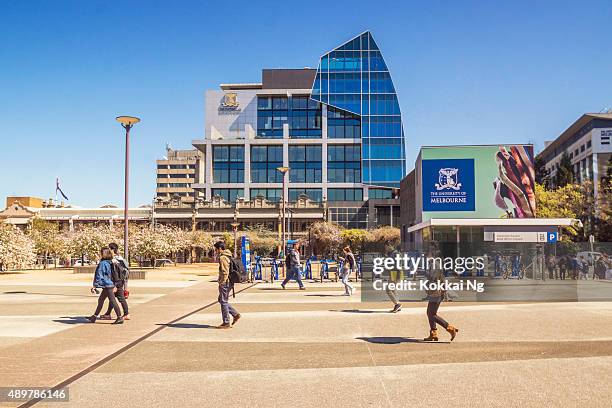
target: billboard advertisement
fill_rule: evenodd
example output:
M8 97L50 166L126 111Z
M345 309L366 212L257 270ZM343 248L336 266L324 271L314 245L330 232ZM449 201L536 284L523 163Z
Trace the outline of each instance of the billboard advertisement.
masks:
M434 218L535 218L535 179L533 145L493 145L482 146L425 147L421 149L420 163L421 174L422 221Z

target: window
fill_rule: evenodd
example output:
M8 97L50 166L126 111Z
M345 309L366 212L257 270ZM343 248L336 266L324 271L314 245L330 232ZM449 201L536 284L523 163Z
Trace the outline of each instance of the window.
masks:
M244 190L242 189L236 189L233 188L229 189L212 189L212 196L220 196L224 199L229 202L234 203L238 197L244 197Z
M289 181L293 183L318 183L322 182L322 150L321 146L301 145L303 146L289 146L289 164L290 170Z
M358 188L328 188L328 201L363 201L363 190Z
M168 165L162 164L158 164L157 167L157 169L168 169Z
M360 145L328 145L328 182L345 182L356 183L361 181L361 158Z
M584 152L585 150L585 145L583 144L580 149L581 152Z
M369 199L389 199L393 198L392 195L392 190L382 189L374 189L370 188L368 192Z
M213 181L216 183L244 183L244 146L213 146Z
M160 188L167 188L168 186L168 184L166 183L157 183L157 187Z
M298 200L299 196L304 195L308 196L309 199L316 202L322 202L322 189L312 189L306 188L302 189L298 188L290 188L288 192L290 202L294 202Z
M322 114L321 105L307 96L293 96L291 99L291 110L289 111L290 135L291 138L320 138L322 135L321 125L322 121Z
M271 138L283 138L283 125L288 123L288 97L274 97L258 96L258 102L257 133L258 137Z
M250 195L251 201L259 196L263 197L268 200L274 202L279 202L282 195L282 189L278 188L250 188Z
M283 146L251 146L251 182L258 183L282 183L282 175L276 168L283 166Z
M329 208L330 217L332 222L337 223L347 228L360 228L364 229L367 228L367 209L363 207L361 208Z
M328 138L361 138L361 125L359 116L331 107L328 107L328 117L327 122Z
M588 150L589 147L590 149L592 145L591 140L588 140L586 146Z

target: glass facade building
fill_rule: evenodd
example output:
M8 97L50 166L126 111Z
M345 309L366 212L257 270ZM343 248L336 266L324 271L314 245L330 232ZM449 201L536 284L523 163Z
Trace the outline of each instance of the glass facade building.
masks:
M261 83L239 83L221 84L220 89L206 91L205 114L205 139L192 142L204 157L204 169L193 187L206 201L217 195L229 203L252 202L263 206L257 196L276 204L284 197L290 204L299 205L302 211L321 212L329 220L350 227L374 226L395 218L392 201L398 201L394 196L405 173L405 149L401 116L396 92L387 66L377 45L369 32L365 32L322 56L317 69L263 69ZM279 167L289 167L285 186ZM295 223L308 218L295 212ZM274 211L268 211L265 215L271 217ZM244 212L238 212L238 217L244 216Z
M361 166L362 180L365 184L394 187L399 187L399 182L406 173L405 144L398 98L386 63L370 32L365 32L326 54L321 57L312 89L311 98L329 106L328 113L328 137L333 138L352 137L361 138L362 162Z

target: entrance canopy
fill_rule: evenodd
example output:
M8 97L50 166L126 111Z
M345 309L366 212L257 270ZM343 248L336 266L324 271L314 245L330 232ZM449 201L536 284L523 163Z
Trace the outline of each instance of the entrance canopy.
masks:
M582 227L582 223L580 220L571 218L496 218L492 219L474 218L468 218L454 219L450 218L438 219L433 218L429 220L407 228L407 233L416 232L432 226L471 226L494 227L560 227L575 226Z

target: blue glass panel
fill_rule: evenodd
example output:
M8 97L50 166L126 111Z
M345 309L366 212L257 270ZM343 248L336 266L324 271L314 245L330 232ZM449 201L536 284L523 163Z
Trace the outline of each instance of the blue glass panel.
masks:
M362 178L365 183L387 185L397 185L405 173L405 148L400 109L394 85L383 57L370 32L365 32L321 57L319 66L313 88L311 97L328 105L327 133L329 138L362 138L361 159ZM359 175L355 178L353 161L347 161L341 166L331 163L329 179L334 181L360 179Z

